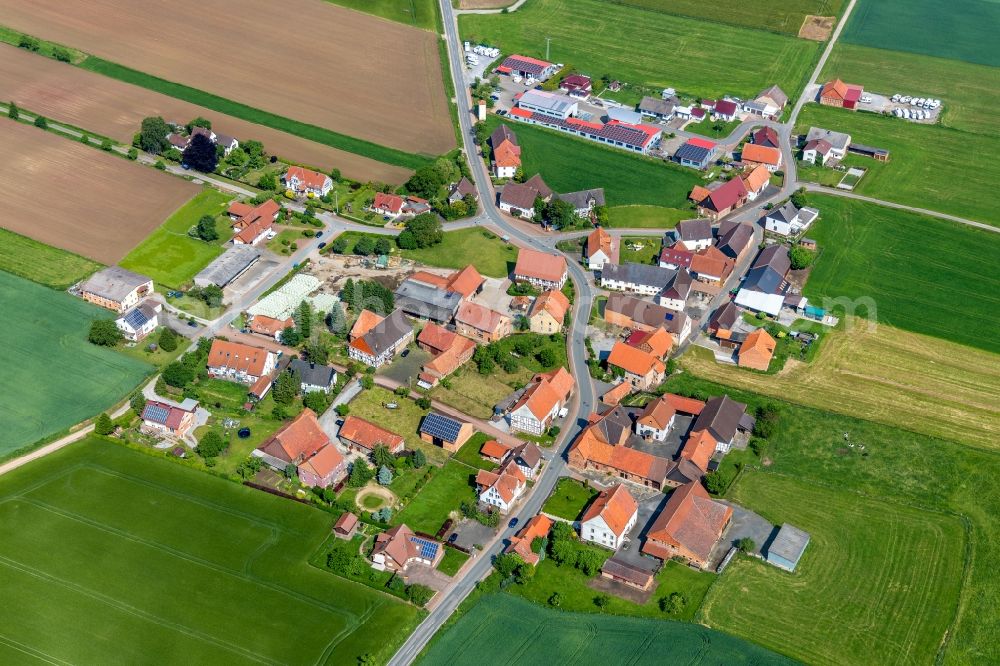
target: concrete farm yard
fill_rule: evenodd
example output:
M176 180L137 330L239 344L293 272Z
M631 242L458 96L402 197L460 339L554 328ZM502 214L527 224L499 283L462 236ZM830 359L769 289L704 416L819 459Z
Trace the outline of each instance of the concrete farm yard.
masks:
M175 82L284 117L401 151L437 156L453 147L455 140L446 101L437 41L433 33L354 12L329 3L298 0L280 5L262 0L241 2L238 15L222 7L211 9L193 0L145 6L142 12L125 12L112 0L69 6L55 0L27 7L15 2L4 2L0 8L5 26L82 50L100 59L158 78L146 87ZM289 68L289 54L301 52L301 44L309 44L307 66ZM253 43L255 48L234 53L239 43ZM106 69L101 62L83 62L86 68ZM405 100L406 115L399 114L399 100ZM266 26L268 39L260 39L262 26Z
M261 141L270 152L296 163L307 164L327 171L337 167L347 176L360 181L403 182L410 172L406 169L371 159L210 109L141 87L35 55L11 45L0 43L0 84L8 97L27 110L128 144L139 128L142 118L159 115L169 120L183 122L198 117L211 118L218 130L241 138ZM113 106L115 113L107 113Z
M12 122L0 123L0 141L4 146L4 159L0 165L0 194L7 203L4 215L6 228L38 240L104 263L114 263L135 246L168 216L198 191L197 186L46 132ZM43 205L29 194L48 192Z
M129 662L145 661L152 654L168 654L176 661L227 663L267 662L350 663L366 652L388 658L396 638L405 634L419 617L417 609L311 566L307 560L330 530L327 514L151 458L99 440L90 440L6 476L0 486L3 539L0 548L0 577L11 595L2 612L4 626L15 634L22 648L61 661L100 662L110 654ZM52 632L53 622L75 627L72 632ZM102 552L102 566L94 566L93 554Z

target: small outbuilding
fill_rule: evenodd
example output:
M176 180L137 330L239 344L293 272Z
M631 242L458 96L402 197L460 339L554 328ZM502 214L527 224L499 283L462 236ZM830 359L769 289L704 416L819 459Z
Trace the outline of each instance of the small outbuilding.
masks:
M421 440L452 452L458 451L465 442L470 438L474 431L473 427L470 423L464 422L436 412L431 412L424 417L420 426L420 436Z
M347 540L351 539L355 533L357 529L359 521L356 515L350 512L344 512L336 522L333 527L333 534L339 538Z
M792 525L785 523L781 527L771 544L767 549L766 561L790 572L794 571L810 540L810 534Z

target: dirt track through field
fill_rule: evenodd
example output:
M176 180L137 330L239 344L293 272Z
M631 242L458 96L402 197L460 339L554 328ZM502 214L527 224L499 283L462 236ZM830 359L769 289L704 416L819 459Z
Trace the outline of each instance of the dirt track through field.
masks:
M43 130L2 118L0 122L0 144L2 151L0 162L0 198L4 203L0 226L50 245L74 252L106 264L115 263L198 191L198 186Z
M266 111L401 150L436 155L454 148L455 140L444 90L436 34L314 0L171 1L93 0L86 2L0 0L1 23L18 30L70 46L137 70L225 97Z
M185 122L198 116L212 120L216 130L241 140L254 139L262 142L268 152L298 163L312 166L328 171L337 167L346 176L359 181L374 180L400 184L412 173L407 169L386 164L223 114L136 86L48 59L5 44L0 44L0 99L14 101L24 109L127 143L139 128L142 118L157 115L176 122Z

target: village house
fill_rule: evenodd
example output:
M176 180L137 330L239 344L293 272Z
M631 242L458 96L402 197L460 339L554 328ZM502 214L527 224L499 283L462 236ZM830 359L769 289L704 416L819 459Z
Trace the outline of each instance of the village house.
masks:
M590 217L595 207L605 206L605 199L603 187L593 189L554 195L556 199L568 203L572 206L577 217L585 219Z
M292 359L288 366L288 371L299 373L300 381L300 388L303 393L318 392L330 393L337 381L337 372L333 367L315 363L301 359Z
M258 222L264 222L268 230L277 219L281 211L281 206L272 199L268 199L256 206L236 201L230 204L226 212L232 222L231 226L234 232L239 232Z
M715 450L721 453L728 453L738 436L744 436L752 431L754 424L754 418L747 413L745 404L734 401L726 395L709 398L704 405L691 427L692 434L705 430L712 436L715 443Z
M733 511L728 505L712 500L698 481L691 481L673 491L662 511L658 514L647 533L641 552L665 561L678 556L702 569L706 567L713 549L731 520Z
M332 179L324 174L296 166L291 166L282 177L282 181L286 188L297 194L318 197L328 194L333 186Z
M863 86L846 83L839 79L835 79L824 84L819 94L819 103L822 105L855 110L860 99L863 93Z
M492 151L492 155L494 176L499 179L506 179L513 178L516 172L521 166L521 161L520 157L521 151L516 134L506 124L501 124L492 133L489 140Z
M776 341L764 329L760 328L748 334L738 351L738 366L763 371L767 370L776 348Z
M757 165L744 172L742 176L745 188L747 192L746 197L748 201L754 201L764 192L770 183L770 173L764 165Z
M734 261L728 257L716 246L711 246L697 253L692 257L689 272L700 284L715 288L711 289L698 288L699 290L709 293L717 293L731 274L734 268Z
M517 555L525 562L534 566L540 561L540 555L532 550L532 543L537 539L547 537L554 523L552 519L547 516L540 514L532 517L518 533L511 537L508 545L503 553L513 553Z
M760 115L767 117L776 118L788 103L788 96L778 85L774 85L762 91L755 97L754 101L763 106L763 110Z
M601 227L597 227L587 237L584 247L584 255L588 263L589 270L600 271L606 263L617 264L619 260L619 243L615 238Z
M162 305L152 300L148 299L125 313L115 320L116 327L122 332L125 339L131 342L137 342L145 338L159 326L158 316L162 309Z
M851 144L851 135L815 127L810 127L805 139L802 156L803 161L825 165L831 160L842 160L847 155L848 149Z
M712 141L698 137L694 137L687 140L673 155L673 159L682 165L701 170L707 169L710 164L714 161L717 150L717 145Z
M710 246L714 240L711 221L706 219L696 219L694 220L685 220L678 223L675 229L675 235L679 243L685 248L692 251L696 251L704 249Z
M660 99L648 96L644 96L637 107L639 112L644 115L650 116L662 121L670 120L673 116L678 105L678 101L676 97L660 98Z
M626 536L636 523L638 516L638 504L623 484L616 484L600 492L587 508L580 519L580 536L582 540L600 545L615 550L622 546Z
M405 572L412 564L422 565L432 569L437 567L444 555L444 549L440 543L428 537L418 536L404 523L376 535L372 555L372 567L378 571Z
M250 332L262 335L280 341L282 332L289 328L294 328L294 321L291 317L281 320L262 315L254 315L249 320L247 325Z
M517 282L526 282L537 288L545 290L561 290L567 279L567 266L565 257L560 254L552 254L528 248L520 248L512 279Z
M692 325L689 317L682 312L677 312L651 302L623 294L611 293L605 305L605 322L622 328L652 331L661 327L673 335L678 344L683 343L691 332Z
M557 71L557 67L552 63L531 57L519 55L512 55L505 58L496 69L497 72L513 76L518 76L525 79L530 78L541 80L547 79Z
M379 368L392 360L394 356L411 342L414 336L412 328L401 309L396 309L389 316L384 318L368 310L367 324L359 329L360 316L351 331L348 349L350 358L375 368Z
M399 195L381 192L377 192L368 210L389 219L394 220L402 216L416 215L431 211L431 206L427 200L411 195Z
M649 402L638 415L635 424L635 433L644 439L661 442L665 441L668 434L674 424L676 411L670 402L664 396Z
M764 226L767 231L784 236L794 236L807 229L818 216L820 212L806 207L799 209L790 201L779 208L773 208L765 213Z
M542 457L541 451L537 445L532 442L525 442L514 448L511 455L512 459L527 479L530 480L534 479L541 467Z
M778 132L772 127L766 126L758 129L750 135L750 141L755 145L781 149Z
M255 383L263 377L270 376L277 366L277 354L265 349L235 342L214 339L207 360L207 366L209 377L251 385Z
M455 314L455 323L458 333L477 341L486 344L500 340L512 334L513 330L513 325L510 317L479 304L471 301L463 301Z
M742 177L737 176L710 190L707 196L698 203L698 215L712 220L716 220L728 214L734 210L746 204L748 200L748 193L745 182ZM711 223L707 220L695 220L695 222L707 222L710 228ZM684 244L691 249L701 249L701 247L692 247L686 243Z
M673 272L673 276L669 279L661 291L656 295L656 301L659 305L679 312L683 311L692 290L693 282L691 274L686 270L681 269Z
M606 264L601 272L600 286L605 289L635 293L649 296L657 294L667 286L676 275L678 271L654 265L631 263L623 264Z
M339 429L338 438L350 449L368 455L372 453L377 446L382 445L387 447L391 453L396 454L401 453L404 448L404 437L381 427L371 422L353 415L348 415Z
M424 416L419 427L419 434L422 441L442 448L447 451L454 452L460 449L474 433L474 428L471 423L465 422L437 412L431 412Z
M725 122L730 122L736 119L739 110L739 106L735 101L724 99L716 101L712 107L711 116L712 120L719 120Z
M776 171L782 167L782 154L780 149L753 143L746 143L741 150L740 159L743 163L752 166L763 165L771 172Z
M418 346L433 355L432 359L424 364L418 377L418 385L424 388L430 388L434 386L443 378L449 375L471 359L474 353L476 345L474 341L444 328L434 323L428 323L416 338Z
M665 364L653 354L631 346L619 340L612 348L607 360L608 369L620 369L624 374L624 379L638 390L648 390L662 383L665 378Z
M137 305L148 295L154 292L154 284L151 278L129 271L118 266L110 266L96 272L79 285L80 296L87 301L119 313L124 313Z
M568 401L575 385L572 376L565 368L560 367L552 371L535 375L520 397L511 408L508 416L511 429L537 435L544 433L550 426L553 420Z
M571 74L562 79L559 85L559 90L568 95L585 100L589 97L592 91L592 81L590 77L578 74Z
M729 335L736 324L740 319L740 309L731 301L727 301L715 311L709 321L707 329L708 333L714 337L719 337L720 333L725 332L725 339L729 340Z
M513 460L508 460L495 472L480 469L477 473L475 481L480 503L495 507L503 514L507 514L527 488L527 479Z
M788 249L785 245L771 245L761 250L751 265L734 300L737 305L758 312L764 312L773 316L777 316L783 305L788 286L786 277L791 265Z
M591 414L585 427L571 446L567 454L569 466L582 470L591 470L657 490L663 487L669 461L629 446L633 425L632 420L627 410L619 405L600 413Z
M235 233L231 240L233 246L253 246L270 237L274 234L272 221L266 218L259 218Z
M625 340L626 344L651 354L661 359L665 359L674 345L674 336L663 328L657 328L651 331L637 330L632 331Z
M738 223L730 221L724 221L719 224L718 235L715 247L723 254L731 259L736 263L740 263L743 259L754 246L754 229L752 225L747 223Z
M547 202L553 197L553 191L545 184L540 175L537 174L524 183L510 182L501 189L498 200L498 204L501 211L506 212L516 217L531 218L535 215L535 203L537 199Z
M672 245L665 245L661 251L658 262L659 266L676 270L683 269L687 269L690 265L691 260L694 255L694 251L687 249L679 240Z
M478 193L474 184L467 178L463 176L460 180L449 188L448 203L454 204L465 199L467 197L472 197L473 200L478 200ZM475 207L468 212L471 214L475 213Z
M275 470L283 473L290 464L297 467L300 482L309 487L318 486L324 488L338 484L347 474L347 463L345 458L330 441L319 422L314 412L309 408L305 408L297 417L277 431L270 439L253 451L253 455Z
M149 434L180 439L186 437L192 430L195 424L198 401L191 399L186 399L180 404L164 400L147 400L140 414L142 422L141 430Z
M570 306L568 298L560 291L549 290L544 292L536 298L527 316L531 332L549 335L560 331Z

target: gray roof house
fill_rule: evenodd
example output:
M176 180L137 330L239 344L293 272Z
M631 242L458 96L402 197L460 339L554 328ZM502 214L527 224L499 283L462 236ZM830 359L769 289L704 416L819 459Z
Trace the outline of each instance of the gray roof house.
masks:
M678 103L677 97L673 97L665 99L661 99L648 96L644 96L638 106L638 110L643 114L662 119L669 119L674 115L674 111Z
M834 150L845 154L851 142L851 136L848 134L836 132L821 128L811 127L806 136L806 142L823 140L830 144Z
M461 302L461 294L444 290L426 283L406 278L395 291L395 301L397 308L401 308L405 313L414 317L427 319L440 323L448 322L452 320Z
M596 188L594 189L555 195L558 200L564 201L572 205L578 217L586 218L592 209L597 206L605 206L605 198L603 188Z
M775 244L762 249L751 265L751 270L765 266L769 266L783 277L787 274L791 266L789 252L787 246Z
M391 360L397 351L411 341L413 337L413 329L400 307L380 321L363 335L351 341L348 346L349 356L354 359L376 368L380 367Z
M770 87L763 90L757 95L755 99L759 100L763 97L772 101L781 108L787 105L788 101L788 98L785 92L777 85L773 85Z
M718 249L728 256L735 259L740 258L747 249L752 241L754 236L754 230L752 226L748 224L742 223L733 225L732 224L726 225L725 233L721 230L724 228L720 225L720 236L717 243Z
M605 264L601 272L601 288L635 292L651 295L661 292L669 284L673 281L677 274L677 270L653 265L649 265L633 263L619 264Z
M320 391L329 392L336 382L337 376L336 370L329 366L317 364L301 359L293 359L288 365L288 371L298 371L300 378L302 392Z
M713 239L712 222L707 219L695 219L693 220L685 220L678 223L675 230L675 234L679 240L686 242L710 241Z
M746 404L735 401L727 395L711 397L691 427L691 433L706 430L717 441L719 450L727 451L739 431L747 431L752 430L755 420L746 413Z
M810 534L785 522L781 527L766 552L766 561L790 572L794 571L804 552L810 540Z
M478 195L474 185L467 177L462 177L459 182L453 185L449 194L449 202L454 203L457 201L462 200L465 196L470 195L474 198L478 199Z

